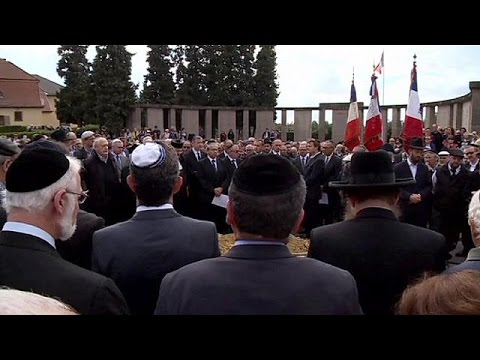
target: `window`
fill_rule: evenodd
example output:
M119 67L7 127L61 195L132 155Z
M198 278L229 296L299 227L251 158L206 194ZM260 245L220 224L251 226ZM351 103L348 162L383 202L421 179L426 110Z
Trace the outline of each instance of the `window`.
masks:
M6 117L2 115L0 115L0 125L5 125L6 121L5 120Z
M23 121L23 112L21 111L15 111L14 114L14 121Z

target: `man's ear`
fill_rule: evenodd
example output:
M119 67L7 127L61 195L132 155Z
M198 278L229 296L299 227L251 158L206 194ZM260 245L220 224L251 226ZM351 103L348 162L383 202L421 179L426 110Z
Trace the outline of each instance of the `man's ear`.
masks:
M175 194L180 190L184 180L182 176L178 176L176 180L175 181L173 189L173 194Z
M235 215L233 204L231 201L228 201L227 206L227 210L226 223L231 226L233 227L235 225L236 227L237 222L236 213Z
M302 208L298 218L295 223L294 228L292 231L294 233L298 233L302 224L304 217L305 212L304 211Z
M67 194L65 189L62 189L55 194L53 200L53 206L56 212L60 214L62 214L65 212L67 199L66 198Z
M11 159L7 159L7 161L6 159L2 165L4 172L6 173L8 169L13 162L13 160Z
M132 192L136 193L136 183L135 179L132 175L128 175L126 179L129 187L132 191Z

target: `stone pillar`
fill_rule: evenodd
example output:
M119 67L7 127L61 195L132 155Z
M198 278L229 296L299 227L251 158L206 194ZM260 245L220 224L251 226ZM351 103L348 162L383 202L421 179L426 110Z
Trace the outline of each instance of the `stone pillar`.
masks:
M442 106L438 106L437 123L437 125L443 127L443 128L451 126L450 111L450 105L444 105Z
M476 81L477 82L470 82L469 85L471 92L471 110L470 112L471 116L470 120L471 126L469 131L475 131L480 132L480 82Z
M232 129L235 133L236 123L236 111L234 110L219 110L218 121L218 133L219 137L222 132L225 132L225 134L228 134L229 129Z
M346 126L348 118L348 109L344 110L332 110L332 140L335 144L341 141L345 141L345 134Z
M461 103L456 103L454 104L453 105L453 127L456 129L460 129L462 126L462 118L463 104Z
M147 127L152 129L156 126L160 129L162 129L163 123L163 109L159 108L147 108L147 119L146 123Z
M322 107L320 107L319 110L319 122L318 135L318 139L321 143L322 142L325 140L326 134L326 128L325 115L325 111L326 109Z
M470 132L472 131L471 116L471 101L468 101L464 103L462 108L463 112L462 117L462 126L464 127Z
M167 121L165 123L164 121L165 127L165 128L169 128L173 126L175 126L176 122L176 110L175 108L171 108L169 111L169 117Z
M249 137L249 111L247 110L243 110L243 140L247 140Z
M312 110L294 110L294 141L304 141L309 140L312 136Z
M402 129L401 128L401 118L400 120L401 114L401 109L399 108L393 108L392 111L392 137L399 137L401 133Z
M263 131L265 131L265 128L269 128L271 130L274 128L273 109L272 110L264 111L256 111L256 129L255 138L261 138Z
M425 107L426 115L424 124L425 128L431 128L432 125L436 123L435 114L435 107L429 106L430 107Z
M186 129L185 130L187 134L193 134L198 135L199 133L199 111L197 110L189 110L183 109L182 112L182 117L181 126ZM180 131L180 128L176 130Z
M138 107L135 107L130 116L128 127L131 130L137 129L139 132L141 128L141 114L142 108Z
M388 113L388 109L386 108L381 107L380 109L382 117L382 138L384 143L388 142L387 135L388 128L387 121Z
M287 117L287 110L282 110L281 113L281 137L282 141L286 141L287 139Z
M211 109L207 109L206 111L205 120L205 127L204 131L205 133L205 138L208 139L212 138L212 111Z

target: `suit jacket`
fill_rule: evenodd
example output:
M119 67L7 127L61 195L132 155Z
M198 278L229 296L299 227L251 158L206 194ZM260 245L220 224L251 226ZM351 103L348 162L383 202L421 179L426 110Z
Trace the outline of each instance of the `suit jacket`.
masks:
M424 223L426 225L431 211L432 191L432 177L427 166L423 163L419 162L417 165L417 170L415 178L416 183L400 189L400 205L406 220L410 223L412 219L419 219L415 224ZM407 160L396 165L394 169L396 178L409 178L413 176ZM412 194L421 194L422 201L417 204L412 204L408 202Z
M329 161L325 166L325 171L323 187L324 185L324 192L328 194L329 205L334 206L340 206L340 195L338 190L329 187L329 181L336 181L340 180L341 173L342 169L342 161L337 155L333 153ZM322 155L324 162L326 158L325 155Z
M451 214L463 217L465 213L468 204L467 201L469 197L468 191L470 179L471 176L465 168L461 166L459 173L452 178L447 164L437 169L436 174L437 182L436 180L435 192L433 196L433 207L444 214Z
M208 157L203 159L198 162L198 178L201 186L199 199L203 203L211 203L215 195L214 192L214 188L219 187L224 188L223 195L228 188L230 181L229 175L225 167L225 163L220 159L216 159L217 169L216 171L209 158Z
M311 314L340 315L363 314L359 305L355 281L349 273L315 260L293 256L286 246L245 245L233 247L225 257L205 260L189 265L167 275L161 285L158 301L155 314L160 315L166 314L205 315L270 315Z
M189 152L184 156L184 163L181 165L185 167L185 169L189 198L194 199L192 200L198 201L201 186L200 185L198 173L198 162L196 158L193 150ZM206 158L206 154L203 152L201 152L201 159Z
M0 236L0 283L5 286L24 291L32 291L38 294L56 298L71 306L83 315L120 315L129 313L125 300L117 287L111 279L79 267L61 258L55 249L42 239L26 234L7 231L1 231Z
M310 203L314 204L318 204L318 201L321 197L321 185L323 184L325 176L325 163L320 153L318 153L314 158L310 157L305 168L305 172L304 177L306 184L307 189L306 196L306 206Z
M352 274L357 282L361 306L365 314L393 314L394 306L407 286L426 271L441 272L445 269L448 252L444 236L433 231L398 221L392 212L386 209L378 208L368 208L359 212L355 219L317 228L312 230L308 256L325 262L346 270Z
M299 170L300 174L304 175L305 173L306 164L305 166L304 166L301 159L301 156L297 156L291 160L292 162L296 167Z
M122 292L133 314L153 314L161 281L166 274L192 262L211 257L219 256L218 236L214 223L200 221L179 215L175 210L167 210L152 210L137 212L131 220L97 231L93 238L93 252L92 269L114 280Z
M56 247L59 254L66 260L88 270L91 270L92 245L92 238L94 232L104 227L105 223L104 219L93 214L80 210L77 216L77 227L72 237L66 241L56 240Z
M235 171L240 165L241 161L241 159L236 159L237 168L233 165L231 161L228 157L224 157L222 160L227 173L228 182L224 184L227 186L224 190L223 194L228 195L228 189L229 187Z

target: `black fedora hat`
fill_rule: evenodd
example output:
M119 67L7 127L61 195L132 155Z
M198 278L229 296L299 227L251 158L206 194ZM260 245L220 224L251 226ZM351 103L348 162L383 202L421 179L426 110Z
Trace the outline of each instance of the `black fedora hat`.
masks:
M361 152L353 154L351 164L351 174L348 181L333 181L329 183L329 187L342 189L369 188L385 188L406 186L415 183L415 179L411 178L405 178L395 179L394 165L391 160L391 155L387 152L383 150L369 152Z
M415 137L411 139L410 143L410 147L411 149L424 150L425 146L424 139L420 137Z

